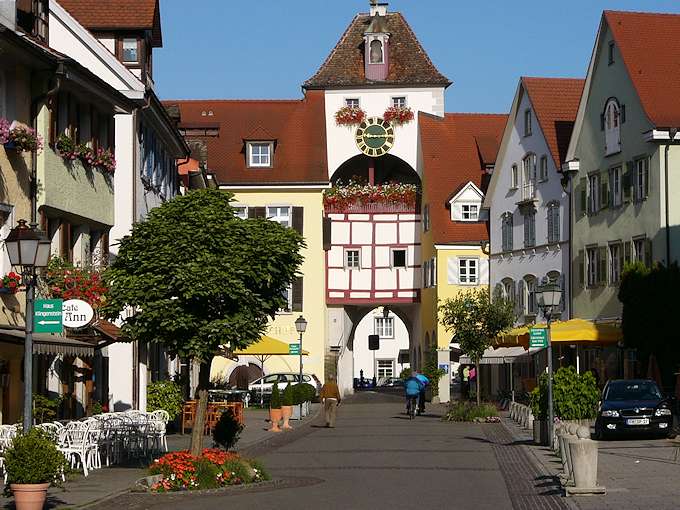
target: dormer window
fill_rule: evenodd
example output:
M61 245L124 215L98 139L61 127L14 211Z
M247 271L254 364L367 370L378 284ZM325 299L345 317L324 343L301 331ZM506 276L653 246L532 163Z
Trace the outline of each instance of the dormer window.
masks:
M479 217L479 204L462 204L462 221L477 221Z
M248 167L272 167L273 155L273 142L248 142L247 147Z
M136 38L124 38L122 42L122 61L127 64L131 64L138 63L139 59L138 42Z
M373 39L370 44L370 64L382 64L384 61L383 42L377 39Z
M481 190L470 181L454 196L449 200L451 211L451 221L474 222L479 221L481 208L483 197Z

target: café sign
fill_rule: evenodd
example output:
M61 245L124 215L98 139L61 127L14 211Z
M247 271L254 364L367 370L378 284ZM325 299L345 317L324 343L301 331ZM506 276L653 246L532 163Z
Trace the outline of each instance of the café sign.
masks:
M90 324L94 317L94 311L90 304L82 300L76 299L72 299L63 302L62 309L62 318L63 326L70 328L81 328Z

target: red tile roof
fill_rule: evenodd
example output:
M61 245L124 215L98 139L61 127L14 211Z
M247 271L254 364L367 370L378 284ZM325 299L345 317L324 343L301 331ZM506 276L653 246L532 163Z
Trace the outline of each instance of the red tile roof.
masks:
M559 170L565 160L570 139L585 81L581 79L522 77L522 83L530 98L536 117L548 145L555 164Z
M365 74L364 34L373 19L369 14L357 14L335 47L315 75L305 82L303 86L308 89L356 86L364 86L373 84L392 85L448 86L451 82L437 70L401 13L396 12L386 14L387 28L390 34L389 45L389 72L386 80L378 82L367 80Z
M419 117L421 133L424 168L423 184L427 202L430 208L431 231L435 243L461 243L488 240L488 230L486 222L474 223L452 222L448 202L453 192L461 189L467 182L472 182L485 192L487 181L484 164L494 162L482 160L491 158L490 141L495 141L495 152L497 152L507 119L505 114L474 114L455 113L447 114L443 118L421 113ZM482 148L476 140L484 140Z
M209 122L219 124L219 135L215 137L208 136L202 139L207 143L207 168L215 173L220 184L267 184L328 183L324 98L323 91L308 91L303 100L192 100L166 101L165 105L178 105L180 113L180 127L207 122L203 112L213 112ZM244 141L256 139L263 141L276 141L272 168L247 168Z
M58 0L59 4L63 7L82 25L89 30L93 31L112 30L152 30L152 40L155 47L162 47L162 38L160 18L159 0Z
M611 11L605 11L603 16L611 30L630 77L640 99L642 106L650 121L657 127L680 127L680 62L678 58L678 46L680 39L680 15L669 14Z

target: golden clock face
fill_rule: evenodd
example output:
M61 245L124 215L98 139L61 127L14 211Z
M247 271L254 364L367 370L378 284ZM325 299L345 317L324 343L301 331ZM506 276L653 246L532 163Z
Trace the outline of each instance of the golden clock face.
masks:
M394 128L389 122L377 117L372 117L364 120L357 129L355 137L358 148L365 154L372 157L379 157L387 153L392 147L394 143Z

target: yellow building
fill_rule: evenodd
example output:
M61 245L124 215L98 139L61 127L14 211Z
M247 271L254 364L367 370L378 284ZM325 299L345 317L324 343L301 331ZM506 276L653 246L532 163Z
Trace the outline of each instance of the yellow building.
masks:
M423 174L422 214L423 218L422 250L423 264L423 288L421 296L420 341L412 350L416 367L422 366L428 354L437 348L439 366L445 368L449 366L451 343L456 341L439 320L438 307L443 301L463 291L476 288L488 288L489 281L488 246L488 230L486 219L480 215L484 192L493 168L500 139L507 115L467 114L446 114L444 118L421 114L420 119ZM448 395L448 384L440 384L440 394L444 397Z

